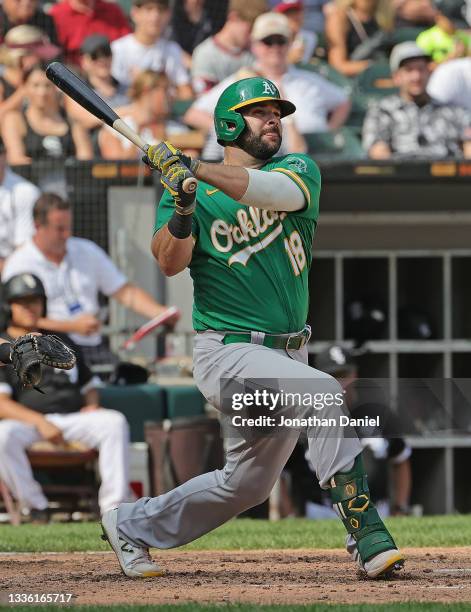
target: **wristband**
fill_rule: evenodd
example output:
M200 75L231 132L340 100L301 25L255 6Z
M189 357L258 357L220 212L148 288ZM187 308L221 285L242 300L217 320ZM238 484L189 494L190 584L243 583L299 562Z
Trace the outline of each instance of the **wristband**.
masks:
M184 239L191 235L192 225L192 213L183 215L175 211L173 215L169 221L167 226L169 231L171 235L178 239Z
M11 343L7 342L0 344L0 362L1 362L5 364L10 364L11 362Z

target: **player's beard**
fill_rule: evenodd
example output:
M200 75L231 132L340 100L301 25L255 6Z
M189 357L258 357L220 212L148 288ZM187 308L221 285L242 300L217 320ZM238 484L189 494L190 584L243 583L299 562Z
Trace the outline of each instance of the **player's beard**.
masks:
M276 128L272 128L259 135L255 135L248 125L242 133L235 142L235 144L256 159L267 160L277 153L281 145L282 138L280 131ZM263 135L270 132L276 132L279 137L277 142L267 142L262 140Z

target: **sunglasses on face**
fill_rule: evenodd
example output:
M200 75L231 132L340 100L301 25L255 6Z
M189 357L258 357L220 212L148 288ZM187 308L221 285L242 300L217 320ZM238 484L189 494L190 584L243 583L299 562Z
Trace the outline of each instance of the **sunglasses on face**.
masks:
M96 51L95 51L90 54L91 59L95 61L101 58L108 58L112 56L111 50L105 49L100 49Z
M264 45L269 46L283 46L287 44L288 42L287 38L281 35L272 35L265 38L261 41Z

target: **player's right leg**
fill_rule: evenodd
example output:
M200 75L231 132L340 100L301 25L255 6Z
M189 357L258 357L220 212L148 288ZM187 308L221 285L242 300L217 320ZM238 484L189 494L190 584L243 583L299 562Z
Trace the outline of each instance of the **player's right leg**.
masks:
M0 477L4 482L11 493L24 509L43 511L48 507L48 502L39 483L34 478L30 463L25 450L32 444L40 439L37 429L32 425L14 420L6 419L0 421Z
M180 546L196 539L244 511L264 501L269 495L296 443L296 436L283 437L261 437L249 443L241 438L227 440L226 464L223 469L198 476L170 491L155 498L142 498L133 503L120 504L118 508L104 513L102 520L104 535L114 550L124 573L131 577L145 577L162 575L162 569L150 559L148 548L153 547L165 549Z

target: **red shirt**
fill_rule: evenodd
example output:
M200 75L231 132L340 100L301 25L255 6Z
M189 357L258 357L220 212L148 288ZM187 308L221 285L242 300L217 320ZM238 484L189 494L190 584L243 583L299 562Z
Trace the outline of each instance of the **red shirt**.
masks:
M112 41L131 32L128 19L118 4L101 0L97 0L93 12L86 14L77 11L72 8L67 0L63 0L52 6L50 13L54 20L60 44L64 50L64 58L67 63L80 64L79 49L84 39L91 34L102 34L106 36Z

